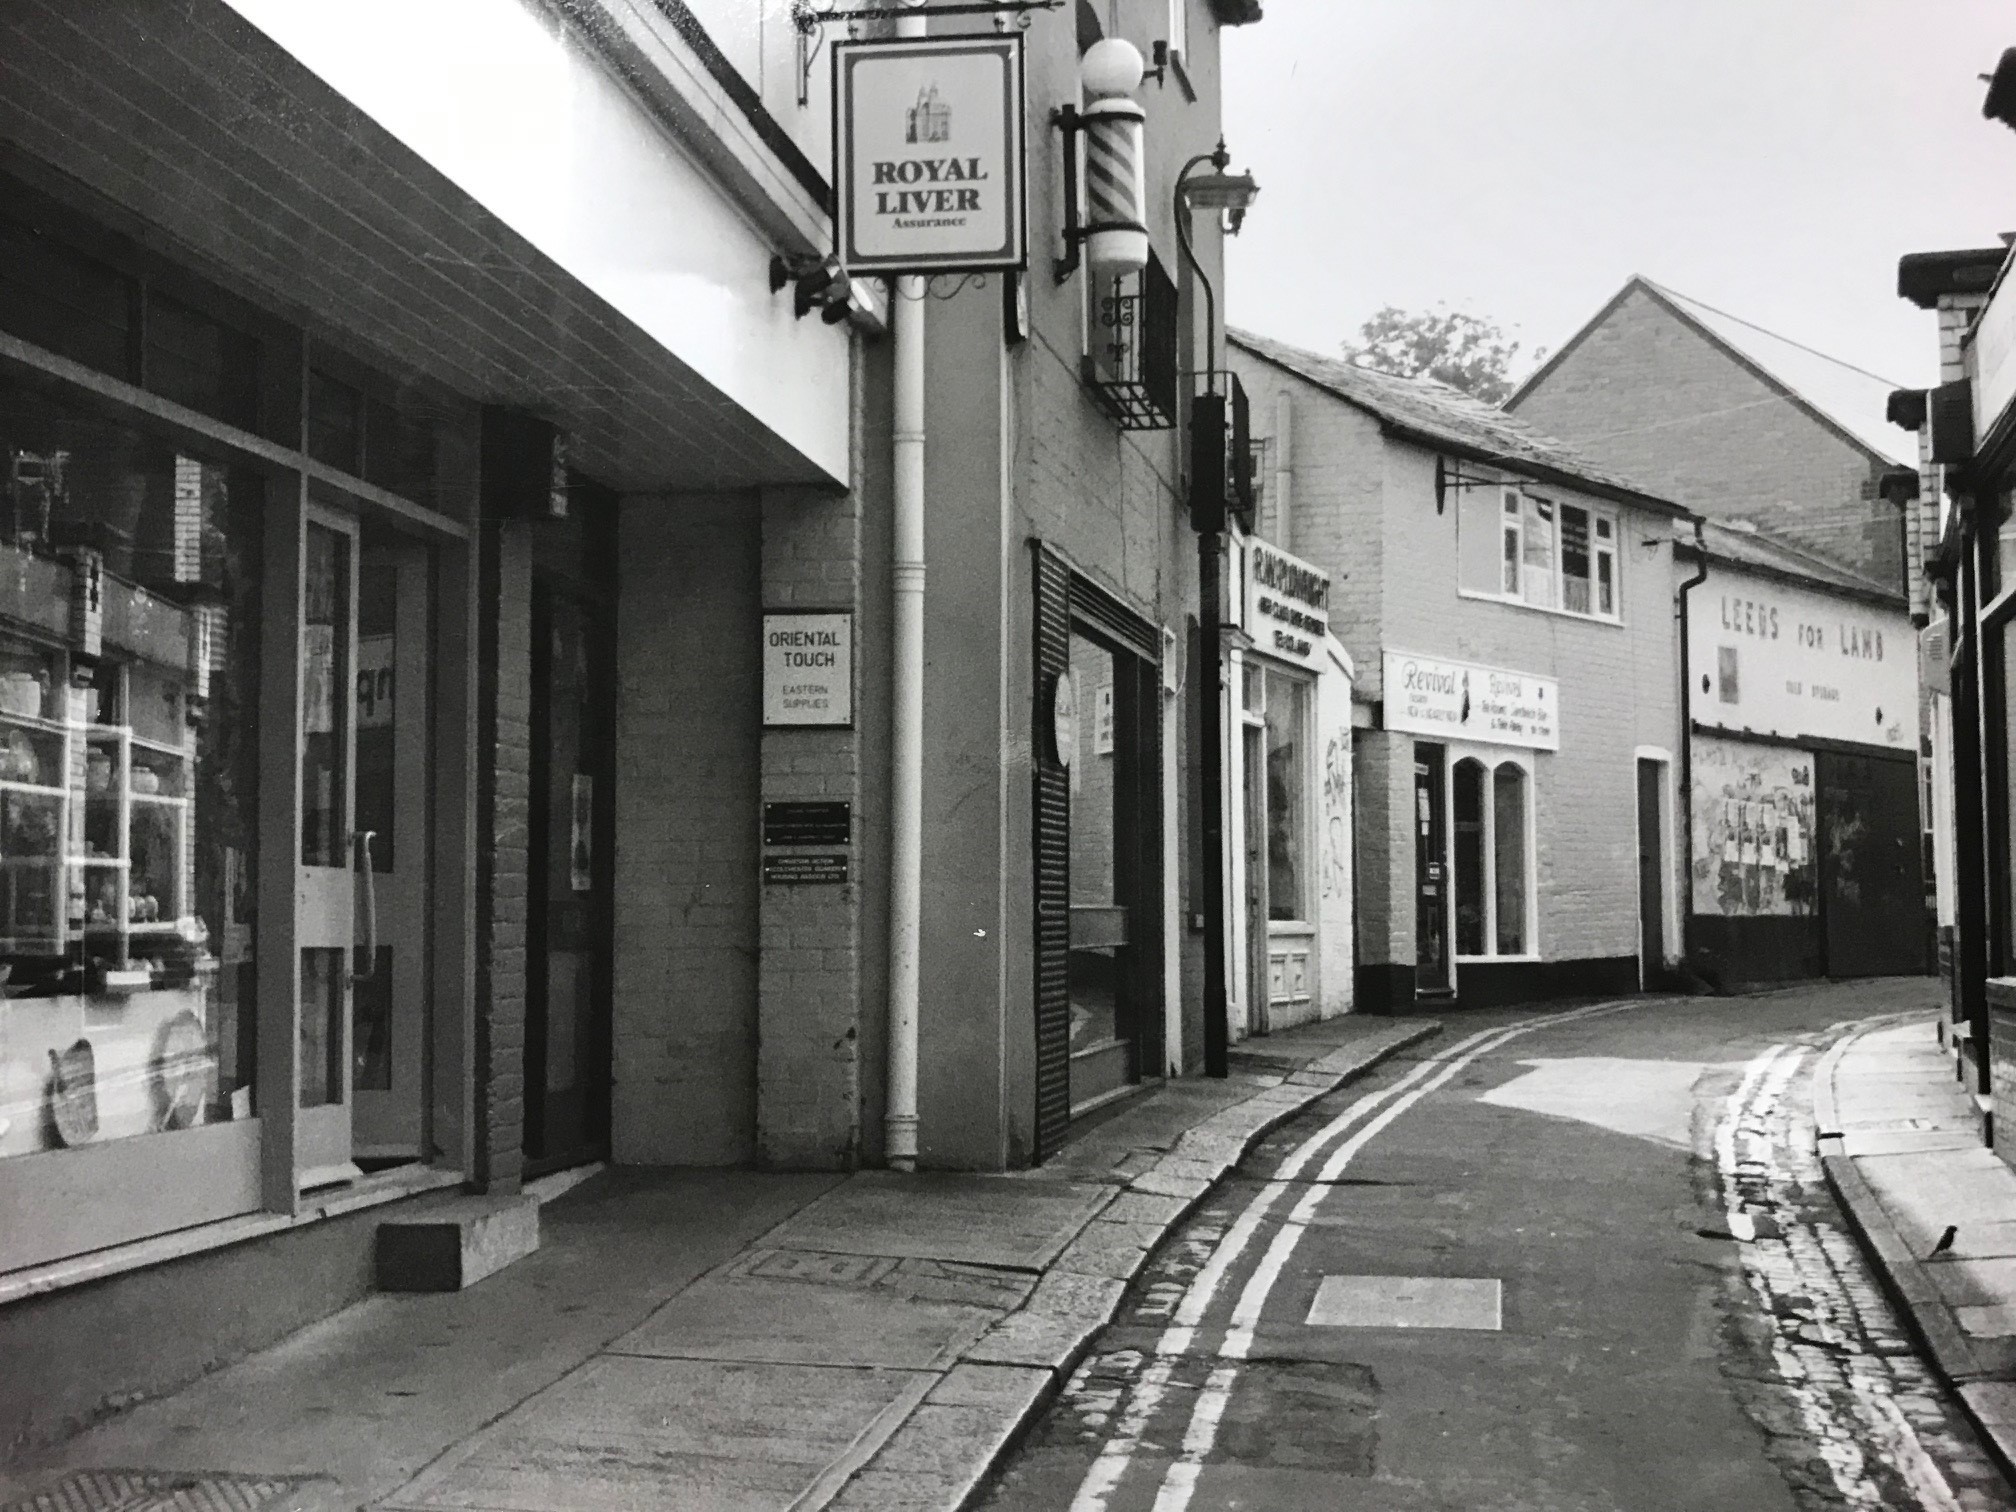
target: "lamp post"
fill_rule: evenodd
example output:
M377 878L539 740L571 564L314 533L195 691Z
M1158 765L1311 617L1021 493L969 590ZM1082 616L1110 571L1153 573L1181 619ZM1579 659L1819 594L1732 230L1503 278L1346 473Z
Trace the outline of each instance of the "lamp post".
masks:
M1227 174L1230 158L1222 139L1213 152L1191 158L1178 174L1173 196L1178 243L1207 300L1205 391L1194 398L1191 425L1191 514L1198 541L1200 654L1202 659L1199 820L1205 920L1204 1051L1206 1076L1228 1076L1230 1035L1226 977L1223 811L1223 741L1219 582L1227 482L1224 399L1218 393L1215 289L1196 257L1188 229L1191 210L1204 207L1229 213L1234 232L1259 190L1249 174ZM1215 171L1192 178L1194 170L1208 162Z

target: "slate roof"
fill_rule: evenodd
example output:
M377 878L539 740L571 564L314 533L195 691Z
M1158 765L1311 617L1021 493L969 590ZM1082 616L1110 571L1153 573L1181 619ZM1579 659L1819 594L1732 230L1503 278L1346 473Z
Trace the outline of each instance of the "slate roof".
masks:
M1648 492L1557 439L1543 433L1506 412L1432 379L1399 377L1307 351L1245 331L1227 332L1229 344L1294 374L1376 417L1388 431L1420 444L1538 478L1580 488L1598 496L1674 514L1686 513L1679 503Z
M1907 606L1901 593L1767 532L1703 520L1703 538L1709 558L1824 591L1836 592L1903 611ZM1683 535L1681 542L1683 549L1694 550L1694 540Z

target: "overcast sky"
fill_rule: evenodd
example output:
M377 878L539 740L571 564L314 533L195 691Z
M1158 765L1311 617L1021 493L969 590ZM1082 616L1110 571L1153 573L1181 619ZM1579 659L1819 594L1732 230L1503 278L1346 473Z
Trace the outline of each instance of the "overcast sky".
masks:
M1450 305L1495 319L1531 348L1557 348L1635 272L1913 387L1937 381L1932 318L1894 295L1900 253L1995 243L1997 231L2016 229L2016 132L1982 118L1983 74L2016 39L2012 0L1266 0L1264 21L1225 33L1226 130L1236 167L1252 167L1263 192L1230 256L1228 307L1234 324L1330 353L1377 307Z

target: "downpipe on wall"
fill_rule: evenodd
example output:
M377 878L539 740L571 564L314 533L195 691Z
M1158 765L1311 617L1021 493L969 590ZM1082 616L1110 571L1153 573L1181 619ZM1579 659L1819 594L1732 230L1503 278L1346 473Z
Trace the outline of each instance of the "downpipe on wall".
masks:
M1675 592L1679 645L1680 689L1679 716L1681 720L1677 814L1683 863L1681 889L1681 945L1680 976L1683 981L1693 980L1692 897L1694 854L1692 760L1690 594L1708 578L1709 568L1705 542L1705 522L1697 516L1694 521L1695 544L1700 562L1693 576L1679 584Z
M893 501L892 589L893 609L890 937L885 1128L885 1160L892 1170L915 1171L918 1151L917 1085L919 1036L925 554L925 368L926 302L923 279L911 275L891 281L890 315L894 330ZM898 37L924 37L928 23L922 15L903 15L895 23Z

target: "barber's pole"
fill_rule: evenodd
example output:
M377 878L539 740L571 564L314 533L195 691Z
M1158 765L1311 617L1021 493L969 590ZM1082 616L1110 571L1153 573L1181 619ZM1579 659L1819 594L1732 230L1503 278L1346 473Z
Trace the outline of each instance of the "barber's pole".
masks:
M1145 110L1130 96L1143 80L1143 63L1137 50L1124 41L1113 39L1094 44L1081 61L1081 82L1093 99L1082 112L1086 214L1086 258L1096 274L1115 278L1146 268L1149 254L1145 199L1144 142Z

